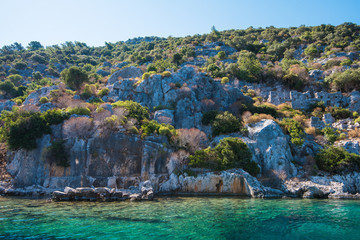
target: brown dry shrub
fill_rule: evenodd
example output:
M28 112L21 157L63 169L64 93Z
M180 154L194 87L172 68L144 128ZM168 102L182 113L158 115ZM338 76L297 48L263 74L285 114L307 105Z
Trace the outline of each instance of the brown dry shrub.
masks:
M294 64L296 65L291 65L289 69L289 72L298 76L300 79L305 80L309 80L309 76L308 72L305 68L300 66L299 64Z
M360 136L360 129L356 128L355 129L348 132L349 137L352 138L359 138Z
M64 138L88 138L92 133L93 128L93 123L92 119L85 117L74 117L64 122L63 127L63 132Z
M292 118L295 120L301 123L303 127L305 127L307 122L307 120L306 116L302 115L296 115Z
M216 110L217 108L216 103L211 99L202 99L201 102L201 104L203 111L207 111Z
M99 110L95 112L93 117L95 122L103 122L106 118L111 116L112 115L110 111L102 108L100 109Z
M194 128L190 128L192 129L178 129L177 131L177 135L172 137L172 141L174 142L177 147L187 149L190 153L194 153L197 150L199 150L205 147L205 144L207 140L206 134L198 129Z
M316 128L314 127L308 127L310 128L305 128L305 130L306 134L307 134L311 135L315 137L317 135L316 132Z
M40 112L40 107L33 104L28 104L24 105L21 109L24 111L31 112Z
M251 116L245 120L246 119L243 119L246 125L247 124L256 123L264 119L268 119L275 120L271 115L265 114L255 114Z

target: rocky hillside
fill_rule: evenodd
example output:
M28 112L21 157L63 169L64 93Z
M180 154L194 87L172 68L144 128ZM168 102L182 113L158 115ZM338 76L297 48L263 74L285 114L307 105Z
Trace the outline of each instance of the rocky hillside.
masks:
M337 26L304 27L284 29L273 28L238 30L219 32L214 29L210 34L176 39L141 38L113 44L107 43L105 47L91 48L79 42L43 48L39 42L32 42L26 50L17 44L2 47L0 60L2 64L0 135L7 161L2 161L2 191L11 194L47 191L69 187L107 187L120 189L140 186L149 179L156 193L193 193L234 194L258 197L290 196L313 197L356 198L360 190L359 176L360 98L358 61L359 57L359 26L348 23ZM22 188L18 192L12 188Z

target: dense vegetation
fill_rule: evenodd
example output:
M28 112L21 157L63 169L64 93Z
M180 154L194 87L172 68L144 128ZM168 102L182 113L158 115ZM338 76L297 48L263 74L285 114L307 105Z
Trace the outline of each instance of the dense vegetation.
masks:
M199 72L204 72L224 87L228 86L238 79L253 83L280 84L286 88L300 91L314 89L326 91L340 91L347 94L353 90L360 90L360 65L358 53L360 49L360 26L352 23L345 23L337 26L325 25L310 27L305 26L286 28L250 28L242 30L217 31L214 26L209 34L180 37L159 38L155 37L135 38L124 42L108 43L100 47L90 47L80 42L67 42L63 44L44 47L40 42L32 41L26 48L17 43L1 47L0 52L0 91L4 99L11 99L15 106L1 113L0 139L7 143L10 149L32 149L36 147L36 139L46 134L51 134L51 125L63 123L65 135L69 137L86 138L95 130L102 136L118 131L123 131L128 134L137 134L143 138L152 135L166 136L172 147L186 150L193 154L189 157L191 166L220 170L237 167L241 167L255 176L259 170L255 163L251 161L251 155L245 143L238 139L225 138L214 148L205 148L200 143L205 134L199 130L184 131L169 124L159 123L153 119L153 111L163 109L175 109L178 102L174 101L168 106L159 106L149 109L134 101L117 101L107 97L112 89L105 86L110 75L116 71L129 66L137 66L143 71L143 75L137 78L134 88L155 74L160 74L162 80L171 77L172 73L185 65L191 65ZM318 154L317 163L320 169L331 172L336 172L340 169L354 169L358 161L356 157L331 146L340 139L360 137L360 130L335 129L329 125L320 130L309 126L310 117L321 117L328 112L338 121L348 118L355 123L360 123L359 113L344 108L328 106L322 101L315 103L306 111L295 110L288 104L273 105L266 102L253 90L245 87L241 89L248 99L239 99L227 109L221 109L217 106L202 112L202 124L210 128L208 135L210 139L222 134L240 133L246 136L246 124L252 124L265 119L275 119L290 137L293 149L300 148L309 136L326 148ZM31 93L40 88L56 85L60 87L39 100L42 110L33 106L23 107L23 103ZM52 146L48 149L58 165L67 166L67 157L59 152L66 152L64 141L52 141ZM314 70L323 72L325 77L319 80L309 73ZM183 89L187 86L175 81L173 89ZM329 160L321 161L325 155Z
M224 170L232 168L241 168L255 176L260 172L260 170L256 163L252 161L252 156L251 152L245 143L241 139L235 138L223 138L215 148L207 148L203 150L199 150L189 157L189 166L193 167L197 167L208 168L214 170Z

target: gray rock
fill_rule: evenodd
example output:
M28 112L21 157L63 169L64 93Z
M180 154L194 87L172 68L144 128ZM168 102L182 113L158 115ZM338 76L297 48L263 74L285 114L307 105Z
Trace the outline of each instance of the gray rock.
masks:
M55 108L55 106L50 102L46 103L40 105L40 110L41 112L45 112L51 109Z
M135 78L139 77L141 78L143 73L142 70L133 66L131 66L117 71L111 75L107 83L109 85L113 84L118 81L119 78L126 79L131 78Z
M330 125L334 123L335 122L335 118L333 117L332 117L331 113L326 113L328 114L324 114L323 117L323 121L326 125L330 124Z
M253 160L258 163L261 169L262 174L266 174L271 171L274 171L278 174L284 174L288 177L296 175L296 169L292 162L293 158L288 141L282 130L278 124L272 120L266 119L251 125L247 125L248 133L249 131L248 138L244 138L244 140L248 145L253 154Z
M325 123L321 121L318 117L315 117L311 116L310 119L310 127L314 127L314 128L322 130L324 127L325 129Z
M174 125L174 110L164 109L162 110L155 111L154 116L154 120L159 121L157 122L162 123Z
M112 67L112 64L106 61L103 63L103 67Z
M52 198L57 201L68 201L70 200L70 196L69 198L68 194L65 193L60 191L54 191L52 195Z
M11 111L14 105L16 105L15 102L8 100L4 101L0 101L0 113L4 110Z
M29 95L25 100L23 104L27 105L29 104L34 105L38 105L41 97L48 97L51 91L54 90L58 89L58 86L53 86L49 87L43 87L29 94Z
M110 75L110 72L106 71L102 69L99 69L95 72L98 74L104 77Z

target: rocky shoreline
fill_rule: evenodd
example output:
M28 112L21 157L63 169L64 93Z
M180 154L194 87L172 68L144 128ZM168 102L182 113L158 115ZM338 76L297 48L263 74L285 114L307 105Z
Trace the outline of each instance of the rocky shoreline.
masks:
M169 179L162 184L158 191L154 190L152 182L148 180L139 184L139 186L132 186L127 189L121 189L105 187L81 187L75 188L67 187L63 190L47 188L40 186L33 186L22 188L0 187L0 195L5 196L23 196L39 198L44 197L49 197L55 201L123 201L128 200L133 201L152 200L157 196L234 196L256 198L296 198L319 199L360 199L359 188L360 190L360 173L353 173L345 175L323 176L314 176L302 179L294 178L287 179L281 183L280 189L276 189L264 186L258 179L252 176L241 169L234 169L220 172L210 172L197 175L199 176L170 175Z

